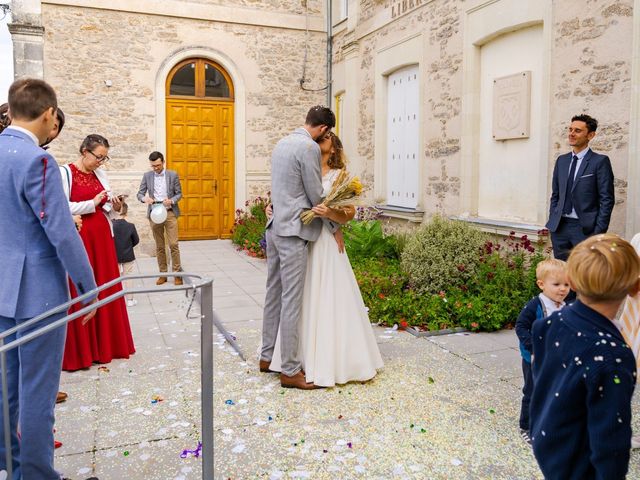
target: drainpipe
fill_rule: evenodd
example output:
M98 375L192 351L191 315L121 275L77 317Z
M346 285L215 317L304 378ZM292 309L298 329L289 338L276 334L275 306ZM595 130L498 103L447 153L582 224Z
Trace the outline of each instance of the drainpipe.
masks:
M327 14L327 61L326 69L327 87L327 102L326 104L330 109L332 105L332 0L327 0L327 4L326 8Z

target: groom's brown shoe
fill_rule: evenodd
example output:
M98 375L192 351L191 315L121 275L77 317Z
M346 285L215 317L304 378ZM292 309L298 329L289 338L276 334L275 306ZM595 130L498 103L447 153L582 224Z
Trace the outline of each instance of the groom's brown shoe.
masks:
M259 366L260 372L267 373L279 373L269 369L271 361L261 360L259 362Z
M313 383L307 383L306 378L304 372L301 371L291 377L282 373L280 375L281 386L285 388L294 388L308 390L319 388Z

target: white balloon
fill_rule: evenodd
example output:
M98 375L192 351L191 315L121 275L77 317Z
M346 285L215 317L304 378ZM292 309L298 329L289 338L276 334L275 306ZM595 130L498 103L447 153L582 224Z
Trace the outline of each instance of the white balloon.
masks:
M152 209L150 215L150 220L157 224L161 224L165 222L167 217L167 211L163 204L156 204Z

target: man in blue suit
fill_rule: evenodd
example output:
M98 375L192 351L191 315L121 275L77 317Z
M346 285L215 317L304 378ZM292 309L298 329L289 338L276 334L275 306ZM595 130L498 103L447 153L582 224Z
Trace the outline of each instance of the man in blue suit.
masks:
M614 190L614 178L610 160L607 156L596 153L589 148L588 144L595 136L598 124L597 120L585 114L572 117L568 133L568 138L572 151L557 158L553 174L549 219L546 225L551 234L554 257L566 261L572 248L591 235L607 232L615 201Z
M62 186L59 170L54 158L38 146L45 142L56 120L57 99L54 90L42 80L25 78L15 81L9 89L9 110L13 123L0 134L0 201L5 212L0 218L0 250L3 254L3 267L0 271L0 331L5 331L69 300L67 272L81 294L97 287L85 250L75 227ZM60 475L53 469L53 441L54 407L58 390L66 331L64 326L7 352L7 368L11 445L14 471L12 480L60 480ZM6 469L4 435L0 435L0 470ZM26 329L8 337L7 342L24 336L34 329ZM38 327L64 317L64 311L40 323ZM85 316L85 323L94 315L95 311ZM5 421L0 408L0 426Z

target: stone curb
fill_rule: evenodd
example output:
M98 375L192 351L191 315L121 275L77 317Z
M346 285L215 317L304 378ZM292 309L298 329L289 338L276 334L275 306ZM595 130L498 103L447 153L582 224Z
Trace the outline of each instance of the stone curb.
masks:
M467 332L468 330L462 327L456 327L452 329L445 329L434 331L421 331L413 327L409 326L405 330L411 334L417 337L425 337L445 335L463 332Z

